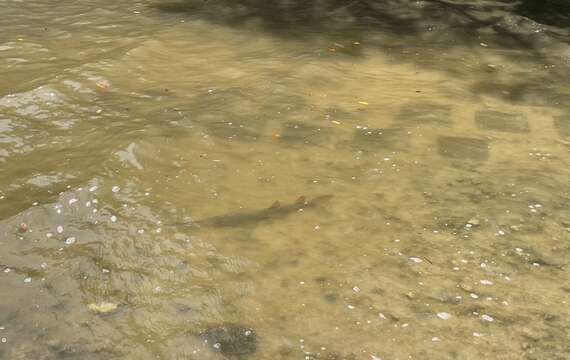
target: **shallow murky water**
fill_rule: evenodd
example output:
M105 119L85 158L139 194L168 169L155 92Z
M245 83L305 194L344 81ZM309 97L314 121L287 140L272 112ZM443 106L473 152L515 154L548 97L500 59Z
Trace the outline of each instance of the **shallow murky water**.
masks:
M397 1L189 1L184 2L83 0L70 2L0 0L0 299L0 359L570 359L570 190L570 35L564 7L540 14L529 0L520 5L505 2Z

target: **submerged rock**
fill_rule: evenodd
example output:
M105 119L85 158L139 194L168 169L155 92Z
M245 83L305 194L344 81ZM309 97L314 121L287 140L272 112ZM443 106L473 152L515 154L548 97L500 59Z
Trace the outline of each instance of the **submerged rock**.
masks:
M209 328L201 333L202 337L212 346L214 350L218 351L225 355L249 355L255 352L257 347L257 340L256 335L253 329L241 325L231 324L224 324Z

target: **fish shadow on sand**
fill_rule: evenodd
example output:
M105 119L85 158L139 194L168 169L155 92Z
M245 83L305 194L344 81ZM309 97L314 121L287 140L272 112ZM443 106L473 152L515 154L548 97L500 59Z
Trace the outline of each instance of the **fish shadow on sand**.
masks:
M291 204L283 205L278 201L275 202L268 208L257 210L241 212L235 212L194 221L190 221L174 224L199 228L226 228L254 226L264 222L285 218L294 213L319 206L333 197L331 194L317 196L309 200L304 196L299 197L296 201Z

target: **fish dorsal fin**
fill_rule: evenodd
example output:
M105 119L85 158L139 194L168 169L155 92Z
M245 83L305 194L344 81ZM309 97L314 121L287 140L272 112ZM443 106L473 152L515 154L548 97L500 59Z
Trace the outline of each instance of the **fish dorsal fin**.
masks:
M281 207L281 205L279 201L278 200L274 202L269 208L270 209L277 209Z
M307 203L306 197L305 196L301 196L295 201L295 205L306 205Z

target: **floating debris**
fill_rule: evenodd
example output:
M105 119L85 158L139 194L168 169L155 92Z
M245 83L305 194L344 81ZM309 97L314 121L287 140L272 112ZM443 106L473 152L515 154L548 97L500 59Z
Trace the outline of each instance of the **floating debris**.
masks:
M120 191L120 187L118 186L113 186L111 190L113 193L116 193Z
M490 322L494 321L494 318L489 315L485 314L484 313L481 317L484 321L488 321Z
M97 186L91 186L93 187L89 188L89 192L93 192L97 190Z
M109 313L114 311L118 308L118 304L114 303L106 302L103 302L99 303L92 303L88 305L88 308L92 311L99 313Z
M27 230L28 232L28 225L25 223L21 223L18 227L18 231L22 233L26 232Z
M483 279L484 280L480 280L480 283L484 285L493 285L493 282L489 280Z
M410 260L416 263L420 263L424 261L421 258L417 257L409 257L409 261Z
M443 320L448 320L452 317L451 316L449 313L445 312L439 312L438 314L437 312L437 317Z

